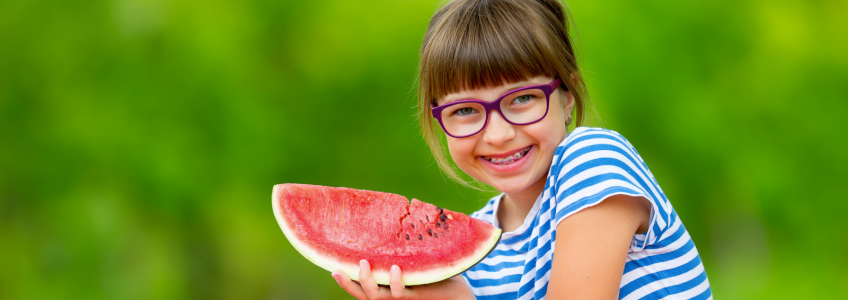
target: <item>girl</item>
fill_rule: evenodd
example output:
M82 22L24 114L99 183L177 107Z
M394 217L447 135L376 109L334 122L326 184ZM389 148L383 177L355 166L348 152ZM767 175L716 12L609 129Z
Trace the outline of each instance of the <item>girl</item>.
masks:
M504 231L501 241L489 256L460 276L434 284L405 288L401 282L402 272L396 265L391 270L389 288L374 284L367 261L361 261L360 282L352 282L342 271L333 272L333 276L342 288L358 299L658 299L709 299L712 295L700 257L684 226L636 150L618 133L604 129L581 127L587 99L584 82L577 64L567 26L567 12L557 0L454 0L443 7L432 17L421 47L419 77L419 119L426 138L438 164L451 178L460 179L445 157L441 141L445 139L450 157L457 167L470 176L502 192L471 216L491 223ZM569 133L568 126L573 123L577 127Z

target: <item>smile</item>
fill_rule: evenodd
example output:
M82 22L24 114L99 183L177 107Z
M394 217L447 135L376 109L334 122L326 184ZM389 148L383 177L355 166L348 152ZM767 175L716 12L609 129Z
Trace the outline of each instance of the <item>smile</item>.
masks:
M482 159L497 165L506 165L511 164L525 156L529 152L533 145L527 147L522 150L517 152L512 155L505 157L494 158L492 157L481 156Z

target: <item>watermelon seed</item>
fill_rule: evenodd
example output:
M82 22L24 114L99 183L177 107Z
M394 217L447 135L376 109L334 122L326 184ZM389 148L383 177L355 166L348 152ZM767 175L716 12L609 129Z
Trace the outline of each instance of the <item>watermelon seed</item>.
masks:
M428 222L430 222L429 216L427 216L429 215L425 216Z
M428 234L432 236L433 235L431 229L427 229Z
M441 226L440 222L437 221L436 223L437 227L441 227Z
M406 240L410 240L410 238L408 234L405 235Z
M415 228L414 224L411 224L411 227L414 228Z
M441 218L439 219L443 222L446 220L447 216L443 213L442 213L439 218Z
M436 238L438 238L439 234L438 236L438 233L433 236Z
M448 215L448 218L452 220L453 220L453 219L452 215Z
M441 234L444 238L445 234L443 231Z
M422 240L423 238L423 237L420 233L418 236L419 240Z

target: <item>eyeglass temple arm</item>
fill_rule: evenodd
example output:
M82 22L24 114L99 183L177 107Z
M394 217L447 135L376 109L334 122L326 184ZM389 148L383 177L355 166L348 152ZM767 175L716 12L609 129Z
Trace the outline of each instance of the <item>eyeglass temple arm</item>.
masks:
M551 91L556 90L556 88L560 86L562 83L561 79L558 78L552 82L551 83L550 85ZM566 91L568 91L568 87L564 85L563 84L563 89Z

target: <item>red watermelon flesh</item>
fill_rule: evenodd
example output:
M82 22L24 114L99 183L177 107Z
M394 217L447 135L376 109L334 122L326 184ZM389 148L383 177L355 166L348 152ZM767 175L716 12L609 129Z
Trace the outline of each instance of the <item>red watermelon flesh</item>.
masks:
M392 265L398 265L403 273L402 281L407 285L417 285L435 282L449 278L466 270L484 258L498 243L501 231L488 223L414 199L410 203L405 197L395 194L346 188L298 184L281 184L275 186L272 197L274 213L286 237L299 252L315 264L329 271L342 270L352 279L358 280L359 260L366 259L371 265L373 277L378 284L388 284L389 272Z

